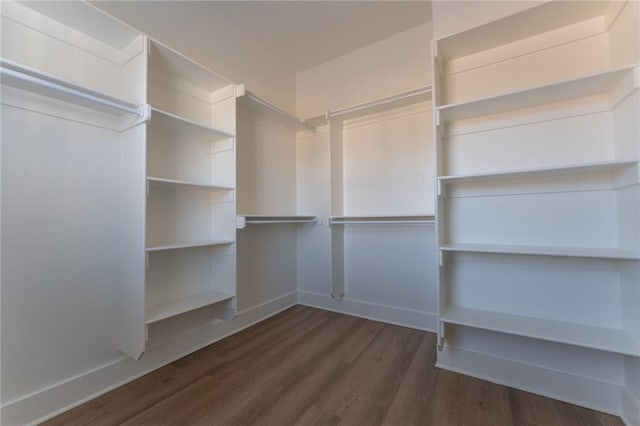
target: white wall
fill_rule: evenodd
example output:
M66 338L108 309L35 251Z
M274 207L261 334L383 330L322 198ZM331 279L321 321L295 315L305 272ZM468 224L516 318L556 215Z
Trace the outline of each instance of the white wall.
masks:
M304 118L323 114L327 111L393 95L431 84L430 44L432 27L429 22L388 38L296 74L296 105L297 115Z

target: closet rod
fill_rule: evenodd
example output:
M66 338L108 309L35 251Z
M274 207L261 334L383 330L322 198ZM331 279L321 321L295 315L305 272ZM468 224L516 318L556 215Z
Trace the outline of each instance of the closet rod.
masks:
M408 225L415 224L417 225L434 224L435 221L433 216L421 216L408 218L404 218L400 217L378 218L373 217L369 218L356 218L358 217L348 218L340 217L330 218L330 226L359 225Z
M10 64L5 61L0 61L0 75L4 77L40 87L49 90L58 92L91 102L140 117L144 117L145 113L144 109L133 106L111 99L82 87L30 69L22 67L16 64ZM2 83L12 84L3 80Z
M315 127L309 124L304 120L300 119L297 117L262 99L250 92L251 91L245 90L245 95L252 100L272 110L278 114L291 121L296 123L305 128L312 131L316 131Z
M361 111L377 107L402 101L423 95L431 94L432 90L431 85L395 95L361 104L332 111L328 111L326 115L328 119Z

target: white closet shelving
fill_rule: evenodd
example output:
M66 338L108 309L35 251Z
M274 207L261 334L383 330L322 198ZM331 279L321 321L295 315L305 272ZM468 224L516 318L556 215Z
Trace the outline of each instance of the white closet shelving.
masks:
M237 229L245 229L246 225L295 224L315 225L319 223L315 215L299 214L297 210L295 180L295 131L315 131L315 127L254 94L242 87L239 89L238 110L243 119L240 126L242 157L238 173L242 188L239 196L241 200L237 220Z
M432 176L424 170L430 165L430 125L421 132L420 125L410 122L422 114L415 107L431 102L431 87L427 86L364 103L329 111L324 116L312 117L306 121L318 125L324 118L329 124L330 162L330 214L331 278L330 293L333 298L343 297L345 290L345 228L352 226L430 226L434 223L432 206L426 195L432 191ZM375 134L369 133L370 128L375 129ZM406 122L404 127L395 123Z
M144 201L145 197L144 164L144 125L150 114L146 96L146 40L143 35L84 2L24 2L4 1L1 8L2 50L2 152L8 162L2 162L3 229L12 229L13 237L3 232L3 262L8 279L3 279L3 296L14 294L39 294L49 301L64 293L65 305L31 306L38 301L25 299L20 311L31 310L34 314L28 327L15 327L16 318L3 313L3 324L10 331L2 336L14 341L13 347L25 347L12 334L13 329L42 342L61 329L75 338L47 347L62 359L74 359L74 353L112 352L114 347L135 358L140 357L145 345L144 300ZM23 353L6 354L12 370L18 372L32 370L31 359ZM21 252L27 239L31 248L28 253ZM95 348L87 348L86 341L95 342ZM51 247L40 252L34 247ZM74 323L67 318L82 318ZM28 270L30 279L22 278Z
M446 344L446 325L471 327L639 357L640 353L640 307L637 270L640 257L640 133L636 118L640 116L638 42L628 40L638 22L635 2L549 2L519 13L433 42L437 195L437 235L440 254L439 289L440 346Z
M149 41L148 96L152 111L147 129L146 162L147 199L146 206L146 241L147 263L145 309L145 324L151 324L204 307L210 307L213 315L226 319L235 317L235 87L231 82L159 43Z

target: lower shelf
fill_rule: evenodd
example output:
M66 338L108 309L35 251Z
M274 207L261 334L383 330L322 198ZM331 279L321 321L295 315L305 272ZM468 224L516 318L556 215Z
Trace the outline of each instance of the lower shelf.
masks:
M233 295L213 290L194 295L180 299L154 305L147 307L145 315L146 321L146 325L187 312L223 301L233 299Z
M527 337L600 350L628 355L640 356L640 340L635 339L623 330L593 326L507 314L450 306L445 309L440 318L441 322L500 332Z

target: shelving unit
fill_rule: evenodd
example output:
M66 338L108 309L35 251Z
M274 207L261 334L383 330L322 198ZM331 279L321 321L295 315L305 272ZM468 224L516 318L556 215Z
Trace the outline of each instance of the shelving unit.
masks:
M640 257L640 132L636 122L640 113L638 40L632 43L626 36L637 23L637 6L631 2L548 2L503 19L434 41L433 52L437 186L437 237L440 254L439 279L439 348L446 348L447 326L487 330L632 356L640 356L640 302L637 298L639 284L636 270Z
M636 64L623 67L553 83L466 101L441 105L436 108L436 115L438 122L445 124L451 121L462 120L512 111L602 94L607 95L608 103L611 109L615 108L618 102L624 99L630 90L637 88L638 84L638 69ZM620 85L632 86L624 89L620 88Z
M446 323L477 328L562 343L588 348L597 349L617 353L636 356L640 349L640 344L638 340L624 330L585 325L524 316L514 315L456 307L448 307L441 316L441 320Z
M215 316L229 320L235 316L236 303L235 260L235 86L229 81L157 42L150 41L148 94L152 109L151 119L147 127L146 162L147 197L146 202L146 243L147 262L145 308L145 325L151 325L205 307Z
M429 113L432 91L430 85L391 96L327 112L324 116L329 125L330 161L330 259L331 276L330 293L333 298L343 297L345 290L345 240L350 232L348 227L429 226L434 224L433 205L427 196L433 191L433 181L430 166L431 130ZM307 120L314 124L322 122L322 117L314 117ZM424 115L427 119L420 119Z

